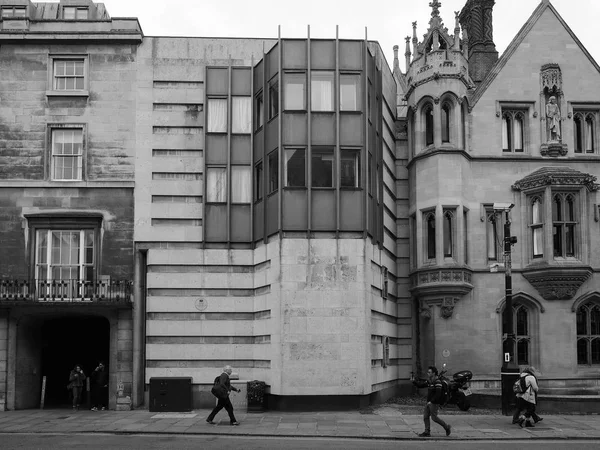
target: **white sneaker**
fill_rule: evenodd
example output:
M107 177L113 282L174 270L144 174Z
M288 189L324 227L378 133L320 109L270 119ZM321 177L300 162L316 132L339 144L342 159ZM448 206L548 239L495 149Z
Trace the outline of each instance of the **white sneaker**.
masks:
M92 406L91 411L98 411L98 408L97 407L93 407Z
M106 410L106 407L102 407L101 410L104 411Z

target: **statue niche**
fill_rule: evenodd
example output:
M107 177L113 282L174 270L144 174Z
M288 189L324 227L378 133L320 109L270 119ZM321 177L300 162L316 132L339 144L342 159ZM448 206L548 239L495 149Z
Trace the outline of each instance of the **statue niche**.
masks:
M561 70L558 64L547 64L541 67L540 75L541 93L541 103L544 107L544 111L541 115L543 135L542 139L541 152L542 156L558 157L559 156L566 156L568 150L567 145L562 143L562 114L561 109L564 102L562 87L562 77Z

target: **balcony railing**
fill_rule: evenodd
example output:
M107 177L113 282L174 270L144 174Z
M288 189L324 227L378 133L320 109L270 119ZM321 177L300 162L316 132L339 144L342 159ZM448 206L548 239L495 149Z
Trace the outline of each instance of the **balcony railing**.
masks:
M0 302L46 302L69 303L81 302L104 303L130 303L133 290L131 281L126 280L93 282L77 280L31 280L33 281L5 279L0 281Z

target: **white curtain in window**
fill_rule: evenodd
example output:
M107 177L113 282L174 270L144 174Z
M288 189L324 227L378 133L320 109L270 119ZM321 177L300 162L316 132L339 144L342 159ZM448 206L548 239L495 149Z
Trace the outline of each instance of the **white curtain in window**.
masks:
M231 166L232 176L232 203L250 203L252 200L252 191L251 170L251 166Z
M591 119L587 119L585 123L585 148L586 152L593 152L593 122Z
M324 74L313 73L311 81L311 93L312 111L333 111L333 73L322 73Z
M514 123L514 149L517 150L522 150L523 148L522 138L523 136L523 119L521 118L515 118Z
M494 260L497 259L497 255L496 250L497 249L496 242L496 227L494 223L489 219L487 221L487 241L488 259Z
M358 94L357 96L358 88L358 77L352 76L340 76L340 109L347 111L354 111L358 110Z
M505 149L509 149L508 134L508 130L509 122L506 117L502 117L502 148Z
M208 117L207 132L227 132L227 99L208 99Z
M232 133L251 133L251 121L252 101L251 97L232 97Z
M207 190L206 194L208 203L217 203L226 202L227 186L227 173L225 168L207 168Z

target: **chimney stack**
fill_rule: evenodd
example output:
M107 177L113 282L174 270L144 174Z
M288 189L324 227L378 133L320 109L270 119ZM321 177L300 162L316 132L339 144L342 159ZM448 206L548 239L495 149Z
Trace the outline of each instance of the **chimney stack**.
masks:
M498 59L498 55L493 38L493 8L495 4L495 0L467 0L467 2L461 11L459 17L460 24L468 37L468 51L469 73L470 77L477 85L482 82Z

